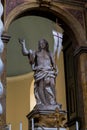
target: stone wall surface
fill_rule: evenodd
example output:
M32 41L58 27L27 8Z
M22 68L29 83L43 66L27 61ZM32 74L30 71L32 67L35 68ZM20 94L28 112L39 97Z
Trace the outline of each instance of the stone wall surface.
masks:
M83 93L84 110L85 122L85 128L87 128L87 53L84 53L80 55L80 64L81 82ZM70 13L76 18L83 28L84 28L85 21L84 20L84 14L83 10L85 9L79 8L81 9L76 8L78 9L72 7L72 9L70 5L69 4L68 9L65 4L64 5L63 9L64 9ZM31 0L6 0L6 10L5 8L6 12L6 18L12 10L18 6L26 2L33 1ZM87 1L83 0L74 0L75 3L75 1L77 2L81 2L83 3ZM3 79L5 80L6 69L3 74L3 76L2 81ZM72 3L74 1L72 0L66 0L64 1L68 1ZM87 19L86 21L86 26L87 24ZM4 59L5 57L5 52L4 54ZM54 0L57 1L61 1L59 0ZM5 81L2 82L5 83Z

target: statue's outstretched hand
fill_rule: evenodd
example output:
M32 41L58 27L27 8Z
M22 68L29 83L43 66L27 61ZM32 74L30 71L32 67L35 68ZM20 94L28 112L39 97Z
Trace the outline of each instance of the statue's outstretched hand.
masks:
M25 40L20 38L19 37L19 42L21 45L25 44Z

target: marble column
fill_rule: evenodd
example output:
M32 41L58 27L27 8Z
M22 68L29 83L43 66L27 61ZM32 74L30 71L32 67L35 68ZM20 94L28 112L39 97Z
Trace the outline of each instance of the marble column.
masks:
M1 18L3 14L3 6L1 2L1 0L0 1L0 130L1 130L3 125L5 121L5 120L4 116L5 118L4 111L4 102L5 104L4 100L4 96L3 98L4 93L4 89L3 84L1 78L3 72L4 66L2 59L2 55L4 47L3 40L2 42L1 36L3 32L4 28L3 22Z
M4 33L1 37L1 39L4 45L4 48L2 53L1 58L3 62L3 67L4 65L3 72L1 74L1 80L0 84L2 88L2 93L0 97L0 101L2 105L2 113L0 113L0 130L5 130L6 124L6 65L7 59L6 59L7 45L8 41L9 43L10 38L11 37L5 34Z
M4 25L2 20L2 16L4 13L3 9L3 5L1 1L1 0L0 1L0 130L5 130L6 124L6 44L4 43L7 43L9 41L10 37L6 35L2 35L4 31Z

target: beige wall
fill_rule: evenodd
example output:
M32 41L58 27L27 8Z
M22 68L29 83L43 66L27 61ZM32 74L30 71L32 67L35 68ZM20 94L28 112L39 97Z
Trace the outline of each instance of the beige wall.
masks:
M6 104L7 102L6 107L7 105L6 110L6 116L7 124L10 123L12 124L12 130L19 130L19 124L21 120L23 124L23 130L27 130L28 128L28 121L26 117L26 116L33 107L32 104L34 100L32 93L33 93L33 73L29 73L31 74L25 74L27 75L20 76L9 78L7 78L7 91ZM65 91L64 70L63 56L62 52L58 61L59 74L58 75L56 83L56 93L59 104L60 102L63 106L63 109L67 110L66 109L66 100Z
M62 104L62 108L66 110L66 95L65 84L65 80L64 67L63 54L61 51L60 55L59 60L58 58L57 64L59 72L56 80L56 89L57 101Z
M29 102L30 100L30 89L29 89L32 79L32 74L25 74L27 75L20 76L9 78L7 78L7 90L6 105L6 118L7 124L10 123L12 124L12 130L19 130L19 124L21 120L23 124L23 129L26 130L27 130L28 124L26 116L29 112L30 106Z

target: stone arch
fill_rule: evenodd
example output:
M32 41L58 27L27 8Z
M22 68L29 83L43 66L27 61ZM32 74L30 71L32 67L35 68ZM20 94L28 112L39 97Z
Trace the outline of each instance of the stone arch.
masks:
M60 6L56 4L55 6L55 3L51 3L51 6L46 3L44 4L40 7L40 5L36 2L26 2L16 7L10 12L5 21L5 30L6 34L9 27L10 24L18 17L20 17L20 14L22 16L21 14L28 11L32 12L33 10L37 10L37 8L40 13L40 11L45 10L45 15L47 12L51 13L51 18L48 18L52 20L53 20L52 17L54 16L60 18L65 25L66 27L67 25L68 30L70 30L74 35L76 39L78 45L80 46L86 43L86 40L85 33L81 25L76 18L69 13L69 12L64 10L61 6L59 7ZM41 9L42 7L42 10Z
M68 28L67 30L69 30L71 31L68 31L72 33L74 37L70 37L73 38L74 38L76 42L76 46L83 46L86 42L85 32L84 31L82 27L76 18L69 13L69 12L64 10L63 8L58 5L57 5L54 3L53 2L50 7L50 4L48 7L48 4L41 5L41 7L39 5L37 2L27 2L25 3L20 5L15 8L10 12L5 21L5 30L6 34L10 25L16 18L24 16L22 14L26 15L25 14L24 12L28 12L27 11L31 14L32 14L31 12L35 10L35 11L38 10L39 12L42 11L43 10L46 13L44 14L48 13L45 11L49 11L47 12L51 13L51 18L48 18L55 21L56 20L52 19L52 15L53 16L60 18L61 20L64 24L63 28L65 26L67 27L65 28L64 29L66 30L66 28ZM42 9L41 11L41 9L42 7Z

